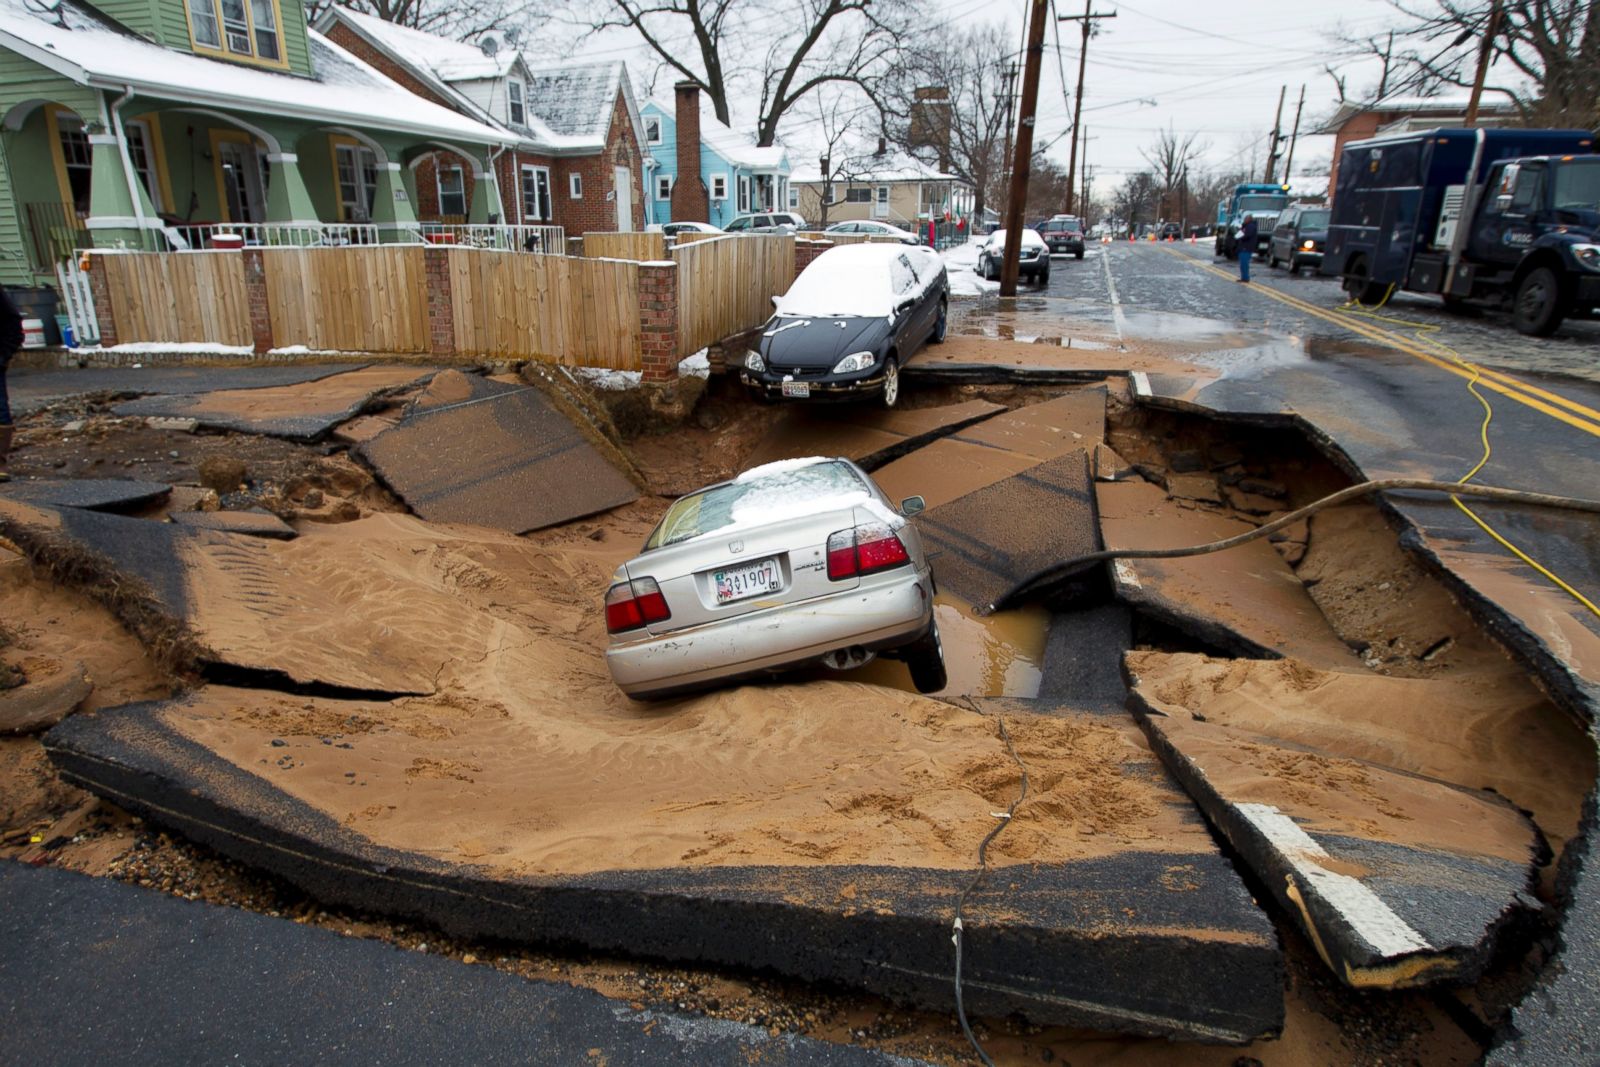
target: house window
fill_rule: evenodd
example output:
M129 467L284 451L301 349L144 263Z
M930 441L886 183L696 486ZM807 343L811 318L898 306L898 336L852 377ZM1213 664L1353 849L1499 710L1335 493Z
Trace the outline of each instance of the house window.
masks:
M656 199L659 201L669 201L671 196L672 178L670 175L658 175L656 178Z
M276 65L283 65L283 48L279 29L278 0L187 0L191 39L197 51L219 52L231 56L256 60Z
M523 85L520 81L512 79L508 83L509 120L513 123L520 125L525 124L524 92Z
M845 198L847 203L870 203L872 199L872 189L863 187L851 187L847 189Z
M370 222L377 188L377 163L375 153L369 147L353 145L338 145L335 150L336 160L336 177L343 220L350 222Z
M440 215L462 217L467 216L467 205L465 192L463 168L459 165L440 165L436 170L439 208Z
M646 117L644 121L646 139L649 144L657 145L662 143L662 126L660 117Z
M792 185L786 184L788 209L791 211L797 211L799 206L799 190Z
M578 199L582 198L582 176L578 173L573 173L569 175L569 194L572 199Z
M710 197L714 200L725 200L727 197L727 174L713 174L711 180L711 188Z
M143 120L126 120L125 125L125 136L131 162L146 192L157 211L163 210L150 141L149 128Z
M738 178L737 191L738 189L737 209L741 214L750 211L751 195L751 186L749 177L741 174Z
M92 149L80 118L62 113L58 119L59 138L64 166L67 174L69 190L77 213L81 216L89 215L92 166Z
M525 222L539 222L551 220L552 216L550 173L548 168L524 164L521 169L521 187L523 218Z

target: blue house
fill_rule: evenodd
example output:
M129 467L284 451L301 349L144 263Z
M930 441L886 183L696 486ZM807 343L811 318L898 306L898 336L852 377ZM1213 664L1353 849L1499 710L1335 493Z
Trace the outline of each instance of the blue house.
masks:
M789 178L792 169L785 149L780 145L757 147L749 136L738 133L709 114L701 114L698 89L680 85L674 101L649 100L639 109L645 133L646 215L647 223L693 220L723 226L739 215L753 212L795 210ZM697 158L700 189L677 189L680 174L692 169Z

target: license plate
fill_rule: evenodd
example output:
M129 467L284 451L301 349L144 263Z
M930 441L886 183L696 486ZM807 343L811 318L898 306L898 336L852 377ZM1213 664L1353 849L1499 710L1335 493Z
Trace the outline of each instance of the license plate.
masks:
M781 574L775 557L713 573L717 601L719 605L762 595L779 592L781 587Z
M808 398L810 394L810 382L796 382L786 381L781 384L781 395L785 397L800 398Z

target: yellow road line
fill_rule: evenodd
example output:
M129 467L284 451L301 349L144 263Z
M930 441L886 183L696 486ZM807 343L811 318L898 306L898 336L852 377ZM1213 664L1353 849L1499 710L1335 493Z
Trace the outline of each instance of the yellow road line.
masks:
M1600 438L1600 413L1502 373L1479 368L1481 384L1505 396L1561 422ZM1253 290L1310 315L1384 344L1464 379L1473 381L1472 365L1458 366L1417 347L1390 331L1367 323L1338 316L1312 304L1265 286L1256 286ZM1163 248L1159 250L1220 277L1233 280L1233 275L1210 264L1197 261L1180 252ZM1540 396L1549 397L1553 402L1581 412L1578 416L1546 402ZM1580 415L1593 415L1594 422Z

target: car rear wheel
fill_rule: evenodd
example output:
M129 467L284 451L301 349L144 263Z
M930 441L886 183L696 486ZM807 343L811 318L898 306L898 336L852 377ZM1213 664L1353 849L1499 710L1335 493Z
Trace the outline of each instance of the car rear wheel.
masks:
M1302 261L1300 257L1292 255L1289 261L1288 271L1292 275L1298 275L1301 269Z
M1282 261L1277 257L1274 251L1269 247L1267 264L1269 269L1277 269L1280 265Z
M936 322L929 340L933 343L944 343L947 333L947 299L941 298L938 307Z
M1518 332L1533 336L1549 336L1558 328L1566 315L1559 279L1554 270L1544 265L1529 271L1517 288L1513 306L1513 323Z
M1080 260L1084 258L1085 254L1084 250L1080 249L1080 250L1075 251L1074 255L1075 259Z
M891 354L887 358L885 364L883 385L881 394L883 406L887 409L892 409L897 405L900 389L898 361L895 355Z
M925 635L903 650L902 656L908 668L914 685L918 692L925 694L939 692L948 686L948 676L942 652L942 645L936 620Z

